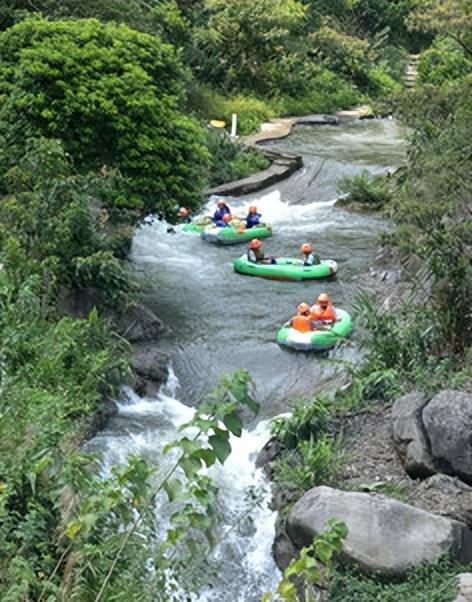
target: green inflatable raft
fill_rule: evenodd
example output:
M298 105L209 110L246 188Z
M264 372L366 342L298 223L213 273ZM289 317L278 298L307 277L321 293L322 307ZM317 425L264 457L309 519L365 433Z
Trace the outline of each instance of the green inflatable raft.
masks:
M189 223L183 225L178 227L184 232L189 233L200 233L207 227L212 224L212 218L208 216L201 216L197 217Z
M337 263L333 260L322 260L320 264L305 267L300 259L294 258L276 257L277 264L252 263L248 260L246 253L235 260L233 264L235 272L248 275L257 276L263 278L277 280L293 280L298 281L323 278L334 276L337 271Z
M336 308L335 312L338 320L327 330L317 330L304 333L292 328L287 323L277 332L277 342L281 345L289 347L298 350L308 351L313 350L319 351L331 349L335 345L338 340L348 337L351 333L353 329L353 321L351 316L344 310Z
M265 224L260 225L249 229L240 230L232 227L221 228L213 226L209 226L203 229L201 236L205 241L216 244L223 245L229 245L247 242L255 238L259 239L272 236L272 230L270 226Z

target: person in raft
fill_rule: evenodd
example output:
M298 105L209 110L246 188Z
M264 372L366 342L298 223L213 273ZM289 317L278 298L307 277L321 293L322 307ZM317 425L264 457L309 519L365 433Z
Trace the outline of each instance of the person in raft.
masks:
M329 297L327 293L321 293L318 297L316 302L311 308L310 312L310 317L312 321L316 324L330 324L336 321L336 316L334 308Z
M300 248L300 252L302 253L302 257L303 265L308 267L309 266L316 265L320 264L320 259L319 255L315 254L313 251L313 247L311 243L303 243Z
M222 221L223 216L226 214L231 214L231 211L229 207L226 203L224 199L219 199L217 203L217 208L214 213L213 216L213 220L215 224L215 226L217 221Z
M177 223L180 224L187 224L192 222L189 211L186 207L180 207L177 214Z
M250 241L248 248L247 255L248 261L252 263L276 264L275 258L265 255L262 251L261 246L261 241L258 239L254 239Z
M245 219L246 223L246 228L249 229L257 226L260 224L261 214L257 212L257 207L255 206L250 206L248 210L248 214Z
M292 318L289 323L291 328L303 333L308 332L315 330L315 327L310 317L310 306L306 303L300 303L297 308L297 315Z
M233 226L232 225L232 215L228 213L225 213L220 220L215 221L214 223L215 227L224 228Z

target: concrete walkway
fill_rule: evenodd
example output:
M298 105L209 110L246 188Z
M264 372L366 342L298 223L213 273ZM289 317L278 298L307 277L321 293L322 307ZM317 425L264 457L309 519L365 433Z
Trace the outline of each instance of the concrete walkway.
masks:
M205 191L206 195L235 196L252 193L265 188L288 177L303 166L303 161L301 155L291 153L272 150L259 146L261 142L283 138L288 136L295 125L337 125L342 118L368 118L374 116L371 107L364 105L348 111L340 111L334 115L316 114L307 115L302 117L292 117L273 119L260 125L260 132L243 137L240 141L244 146L254 149L263 154L273 162L267 169L240 180L229 182Z

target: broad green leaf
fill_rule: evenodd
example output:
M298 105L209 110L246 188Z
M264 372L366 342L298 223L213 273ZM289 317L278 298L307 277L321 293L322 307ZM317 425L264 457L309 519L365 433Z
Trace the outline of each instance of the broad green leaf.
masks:
M221 464L223 464L231 452L231 446L228 442L227 439L216 435L211 435L208 440L216 455Z
M235 436L240 437L242 433L242 424L241 419L237 413L226 414L223 418L223 422L227 429Z

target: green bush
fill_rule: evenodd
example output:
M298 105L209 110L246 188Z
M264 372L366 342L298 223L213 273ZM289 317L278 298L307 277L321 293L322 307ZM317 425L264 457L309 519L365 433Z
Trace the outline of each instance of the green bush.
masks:
M4 137L7 150L1 155L0 176L23 153L27 138L41 136L59 138L79 171L98 170L104 166L118 168L122 173L120 205L149 211L162 210L193 198L197 199L202 186L208 155L204 145L204 132L196 122L182 113L181 107L186 76L176 52L157 37L134 31L123 25L102 24L95 20L58 21L52 22L37 18L30 18L0 34L0 135Z
M446 557L436 563L426 564L408 571L406 579L399 583L389 582L377 575L367 575L359 571L339 568L332 577L328 602L343 602L350 600L357 602L451 602L456 599L458 591L457 575L469 569Z
M403 88L402 84L397 81L385 70L379 67L373 67L368 70L368 87L369 93L375 97L384 96L389 96L396 93L399 93Z
M8 194L0 205L0 246L2 250L2 261L7 269L13 270L19 281L34 274L40 275L44 283L44 294L52 301L60 290L76 290L92 287L98 291L103 304L118 311L125 309L135 299L136 287L123 259L126 251L130 247L132 233L129 228L120 227L119 234L109 236L115 231L110 226L108 213L98 202L102 188L107 189L106 177L103 181L75 175L70 157L57 140L29 140L25 155L5 176ZM94 217L90 208L94 203L98 214Z
M226 97L215 90L204 84L192 84L190 89L188 102L191 109L201 118L208 122L213 119L225 121L227 132L230 128L231 124L232 114L236 113L238 117L238 126L237 131L238 135L244 135L250 133L259 131L261 122L267 121L276 115L275 109L265 101L252 96L238 94L232 97Z
M226 132L209 132L207 145L211 155L211 163L208 178L212 186L239 179L266 168L270 164L269 160L260 153L244 147L235 142L231 141Z
M289 95L281 96L277 104L280 114L287 115L302 115L319 112L328 113L343 109L349 108L361 102L365 99L356 88L353 84L342 78L331 71L324 69L313 76L307 84L308 90L299 96L293 96Z
M372 177L365 171L360 174L352 177L345 177L341 179L338 185L338 191L347 195L347 199L342 202L353 203L358 203L368 206L373 209L379 209L383 207L391 201L392 197L388 179L383 176Z
M418 84L430 84L440 87L448 87L454 80L461 79L470 74L472 67L472 62L471 57L467 56L462 47L456 42L448 38L439 37L434 42L431 47L424 51L421 55L418 67Z

